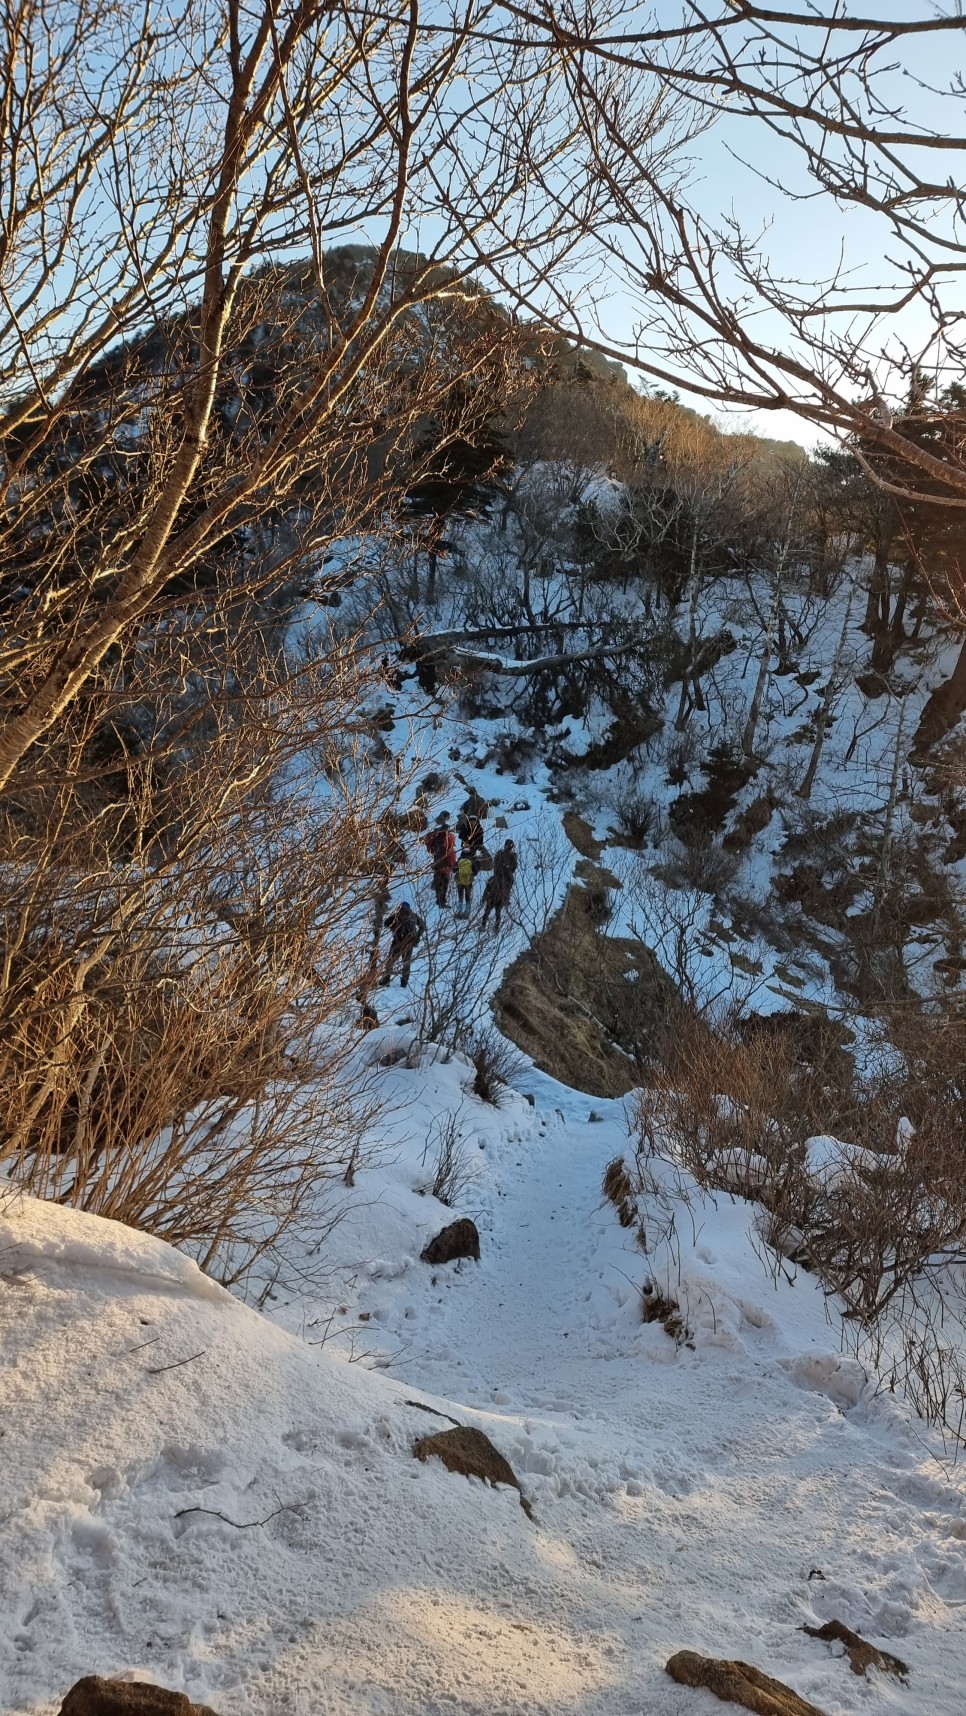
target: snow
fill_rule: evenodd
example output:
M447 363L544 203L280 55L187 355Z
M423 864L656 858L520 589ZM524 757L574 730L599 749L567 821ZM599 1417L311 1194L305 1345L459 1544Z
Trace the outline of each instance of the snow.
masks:
M524 1716L697 1715L718 1705L669 1681L663 1664L682 1647L753 1661L834 1716L959 1716L966 1673L966 1480L937 1437L841 1347L834 1312L813 1276L763 1255L754 1206L735 1194L706 1198L685 1175L655 1163L659 1196L641 1201L647 1254L600 1194L606 1165L630 1150L630 1106L583 1095L527 1065L498 1110L475 1097L469 1060L416 1040L426 1021L426 984L457 983L469 1026L484 1021L498 975L560 902L578 857L561 836L552 772L539 752L514 779L494 761L497 740L519 730L511 713L466 722L407 683L391 701L403 778L436 767L447 782L428 809L455 811L471 785L493 804L487 844L513 836L522 854L517 894L501 935L471 973L460 961L464 932L447 921L440 954L419 948L408 992L394 984L376 995L382 1025L361 1048L384 1106L355 1186L334 1211L326 1188L324 1245L293 1250L248 1284L250 1304L228 1294L168 1245L110 1222L9 1194L0 1204L0 1708L3 1716L52 1716L72 1681L90 1671L159 1680L230 1716ZM660 886L638 858L609 846L602 860L619 878L610 933L644 932L672 970L676 924L687 917L694 982L704 997L731 996L743 968L757 1009L836 1001L824 961L741 935L722 899ZM813 801L825 813L847 804L882 810L896 726L850 690L839 699ZM511 1490L492 1490L411 1457L414 1439L442 1427L434 1412L486 1431L514 1467L535 1514L528 1522ZM773 674L762 710L759 746L800 780L822 684L788 688ZM665 813L675 793L659 749L597 776L579 807L606 841L618 795L629 783ZM852 1675L847 1661L799 1630L835 1617L910 1662L910 1682ZM755 675L752 624L741 646L709 675L709 725L735 712ZM432 1269L419 1260L425 1241L456 1215L471 1215L481 1231L481 1260ZM764 898L784 828L776 818L743 859L742 887ZM816 1137L806 1147L815 1178L829 1182L864 1166L847 1142ZM840 600L812 618L800 665L830 663L843 621ZM450 1209L432 1196L436 1150L451 1121L461 1188ZM678 1340L642 1315L646 1285L677 1303L682 1326ZM435 924L423 853L414 839L416 873L395 882ZM701 629L742 618L723 582L702 601ZM574 751L607 731L603 705L568 723ZM734 1154L734 1186L767 1176L761 1157Z
M599 1192L606 1163L629 1146L625 1106L569 1091L533 1068L499 1110L473 1097L467 1061L431 1055L379 1069L397 1106L386 1122L390 1158L368 1173L328 1246L323 1280L277 1287L266 1317L221 1291L161 1241L76 1212L11 1196L0 1214L0 1314L4 1360L0 1678L4 1716L49 1716L75 1678L89 1671L158 1679L231 1716L270 1710L354 1716L448 1712L688 1713L705 1705L667 1679L662 1665L680 1647L743 1657L785 1680L831 1716L868 1710L954 1716L966 1668L964 1483L910 1413L840 1352L816 1282L791 1270L774 1283L753 1243L753 1205L681 1184L672 1239L643 1256ZM511 1462L535 1511L529 1523L511 1490L495 1491L411 1458L413 1439L444 1426L418 1404L485 1430ZM424 1148L433 1122L452 1112L473 1158L473 1179L454 1213L425 1194ZM798 1629L836 1617L910 1661L910 1683L853 1676L845 1660ZM422 1244L456 1213L475 1215L483 1260L431 1269L417 1260ZM689 1331L686 1345L641 1318L643 1284L651 1279L677 1300ZM394 1039L374 1032L373 1055Z

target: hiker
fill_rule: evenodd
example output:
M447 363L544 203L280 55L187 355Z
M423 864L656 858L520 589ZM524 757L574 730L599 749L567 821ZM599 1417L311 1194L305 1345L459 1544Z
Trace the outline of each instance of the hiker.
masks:
M468 919L470 915L471 898L474 879L478 868L477 860L469 846L463 845L456 867L457 901L456 916Z
M428 696L434 697L438 690L439 676L437 664L433 658L421 655L416 655L416 677L421 691Z
M381 676L387 688L392 691L397 692L401 690L403 682L402 676L398 668L392 663L388 654L383 654L380 663Z
M487 879L482 898L483 909L481 927L485 929L491 910L494 914L494 930L499 931L503 909L509 902L509 886L505 879L500 879L494 871Z
M413 954L425 930L424 921L414 910L409 902L404 900L385 920L384 927L392 931L392 941L380 984L385 987L390 983L393 971L397 962L401 962L400 986L407 987L409 979Z
M442 908L446 906L449 883L457 864L456 835L447 827L448 813L444 812L437 820L437 825L426 838L425 844L432 861L433 873L433 888L437 904Z
M463 845L468 846L471 852L476 852L483 846L484 840L483 820L487 812L487 803L478 795L473 793L462 805L456 827L456 833Z
M503 903L508 904L516 873L518 862L518 856L513 840L508 838L494 860L493 875L503 885Z

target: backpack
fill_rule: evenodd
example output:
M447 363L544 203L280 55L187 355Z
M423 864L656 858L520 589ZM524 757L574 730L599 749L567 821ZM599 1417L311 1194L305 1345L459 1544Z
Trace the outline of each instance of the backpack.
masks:
M466 857L461 857L458 862L456 875L458 885L462 887L468 887L472 884L474 873L472 858Z
M435 862L440 863L445 857L447 841L447 831L442 828L434 829L427 837L425 842L428 852Z

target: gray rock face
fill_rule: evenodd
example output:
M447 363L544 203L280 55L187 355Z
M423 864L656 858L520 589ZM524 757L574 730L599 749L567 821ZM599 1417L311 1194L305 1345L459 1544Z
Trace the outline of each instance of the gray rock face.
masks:
M216 1716L208 1706L193 1704L185 1694L147 1683L124 1681L92 1675L80 1679L68 1692L61 1706L60 1716Z
M474 1222L468 1218L461 1218L443 1229L427 1245L421 1253L421 1260L429 1264L440 1265L466 1257L480 1261L480 1242L478 1230Z

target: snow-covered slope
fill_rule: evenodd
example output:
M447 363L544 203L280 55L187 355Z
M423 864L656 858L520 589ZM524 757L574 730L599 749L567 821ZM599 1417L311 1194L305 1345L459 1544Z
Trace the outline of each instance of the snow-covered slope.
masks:
M387 1070L410 1094L396 1160L367 1175L359 1205L333 1237L326 1283L275 1299L272 1321L230 1298L159 1241L47 1204L8 1201L0 1219L0 1519L0 1707L6 1716L47 1716L76 1677L90 1671L150 1676L211 1703L223 1716L534 1712L666 1716L718 1706L666 1678L665 1659L682 1646L743 1657L786 1680L831 1716L867 1711L955 1716L966 1680L964 1484L905 1410L839 1357L816 1285L805 1275L775 1288L749 1242L750 1206L726 1199L679 1213L679 1272L673 1283L694 1343L677 1347L658 1324L642 1324L640 1289L650 1266L599 1195L605 1164L626 1145L625 1116L533 1074L525 1081L536 1106L515 1098L497 1112L471 1096L466 1063ZM427 1123L456 1110L477 1171L458 1211L477 1215L483 1260L431 1270L417 1252L449 1212L419 1193ZM411 1458L413 1439L442 1426L414 1401L486 1430L514 1466L535 1513L528 1522L512 1490L495 1491ZM835 1616L909 1661L910 1682L853 1676L846 1660L798 1629Z
M777 1284L754 1243L752 1207L737 1199L703 1200L693 1185L674 1201L674 1242L660 1239L667 1212L646 1212L646 1257L600 1193L606 1165L628 1148L628 1113L529 1070L499 1111L480 1103L462 1056L412 1048L413 1036L455 994L457 1022L474 1031L486 1017L498 977L560 902L578 855L566 844L553 798L557 782L540 747L518 772L503 772L499 741L520 735L513 715L465 717L413 689L385 695L397 722L391 744L406 768L442 777L426 804L452 813L471 786L493 804L488 842L514 837L521 852L520 876L502 938L490 941L445 916L441 934L427 937L413 964L412 987L374 992L383 1027L362 1041L387 1107L343 1210L320 1204L319 1230L340 1216L317 1249L273 1260L250 1289L264 1316L208 1282L186 1259L149 1237L48 1204L10 1199L0 1207L0 1716L51 1716L77 1676L94 1671L152 1677L211 1704L222 1716L697 1716L718 1708L711 1695L682 1689L663 1672L682 1647L746 1658L813 1699L827 1716L960 1716L966 1682L966 1482L937 1439L848 1358L813 1277L787 1270ZM533 1507L531 1522L514 1492L486 1488L411 1457L414 1439L441 1427L435 1412L485 1430L512 1463ZM817 797L881 804L897 735L884 720L852 755L860 706L842 703ZM670 813L666 746L596 775L571 770L575 803L607 839L616 802L630 787ZM909 1683L854 1675L843 1657L799 1630L835 1617L909 1661ZM671 921L674 888L656 883L655 850L640 858L609 845L604 860L618 879L611 930L631 931L644 892ZM796 738L820 691L802 687L808 706L772 683L761 728L790 783L800 778L809 737ZM775 947L745 943L759 967L754 1005L829 996L828 971L814 963L789 995ZM426 1239L454 1215L471 1215L481 1229L481 1262L430 1268L418 1259ZM723 908L708 892L694 923L696 970L732 980L714 925ZM419 839L393 879L392 898L414 897L434 931L439 921ZM780 820L759 832L743 864L749 893L767 893L783 830ZM451 1120L463 1189L451 1210L429 1193L439 1148ZM642 1320L642 1289L649 1277L677 1301L688 1339ZM736 704L755 656L733 651L714 686L715 710ZM609 718L605 710L572 723L571 742L592 741ZM813 642L819 660L841 627L832 611Z

